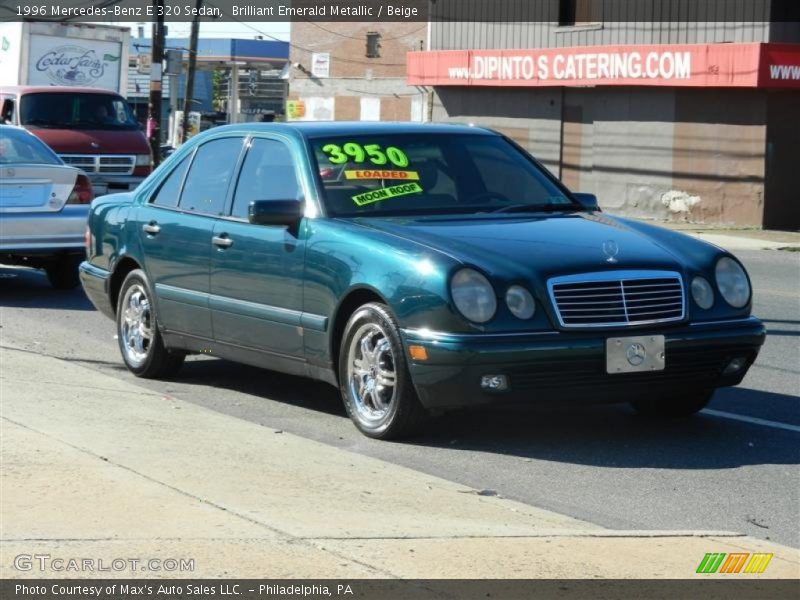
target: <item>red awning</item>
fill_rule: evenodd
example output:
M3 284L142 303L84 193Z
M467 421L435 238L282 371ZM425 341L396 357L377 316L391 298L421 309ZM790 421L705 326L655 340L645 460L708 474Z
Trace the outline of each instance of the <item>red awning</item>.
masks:
M474 50L409 52L407 63L407 81L409 85L452 86L528 87L563 86L607 86L611 85L642 86L767 88L800 88L800 44L722 43L713 44L621 45L523 50Z

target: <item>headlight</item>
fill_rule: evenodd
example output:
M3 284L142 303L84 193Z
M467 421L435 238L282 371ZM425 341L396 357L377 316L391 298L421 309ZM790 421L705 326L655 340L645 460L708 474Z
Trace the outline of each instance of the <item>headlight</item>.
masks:
M699 276L695 276L691 283L691 291L693 299L698 306L703 309L708 309L712 307L714 302L714 294L710 283L704 278Z
M510 310L517 318L525 320L531 318L535 312L535 302L530 292L523 287L518 285L514 285L509 288L504 299Z
M136 167L147 166L152 166L152 158L150 154L140 154L136 156L136 160L135 165Z
M472 269L466 268L458 271L453 277L451 283L451 292L455 305L464 317L473 322L482 323L489 321L495 315L497 304L494 289L486 278L480 273Z
M744 270L738 262L728 257L723 257L717 262L715 272L717 286L721 294L727 303L736 308L742 308L747 304L750 298L751 291L747 276Z

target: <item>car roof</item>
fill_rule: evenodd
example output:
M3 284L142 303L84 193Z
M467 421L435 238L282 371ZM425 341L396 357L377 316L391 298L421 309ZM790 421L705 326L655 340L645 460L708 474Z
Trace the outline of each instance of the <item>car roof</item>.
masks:
M5 93L14 93L18 94L51 92L62 93L77 93L100 94L110 94L119 96L117 91L109 89L75 86L0 86L0 92Z
M327 122L254 123L248 123L229 125L214 128L209 131L220 132L226 130L246 133L271 132L299 135L307 138L330 137L350 135L423 134L464 134L499 135L491 130L466 124L448 123L371 122L347 121L333 121Z

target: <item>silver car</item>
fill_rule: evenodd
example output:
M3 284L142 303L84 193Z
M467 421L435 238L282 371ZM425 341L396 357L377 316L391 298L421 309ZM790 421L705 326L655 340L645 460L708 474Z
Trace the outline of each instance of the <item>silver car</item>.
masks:
M93 197L90 180L81 170L66 165L48 146L24 129L0 124L0 264L26 266L45 270L51 284L58 289L70 289L79 285L78 267L85 254L85 236L89 204Z

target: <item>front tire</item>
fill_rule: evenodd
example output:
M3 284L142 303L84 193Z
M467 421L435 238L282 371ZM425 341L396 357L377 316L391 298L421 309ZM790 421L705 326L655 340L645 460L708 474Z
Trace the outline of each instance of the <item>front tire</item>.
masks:
M349 416L358 429L369 437L385 440L407 437L417 432L426 419L427 413L420 403L412 383L396 321L384 304L370 303L362 306L351 316L344 331L339 354L339 375L340 389L344 404Z
M170 350L166 348L157 326L156 311L151 290L143 271L137 269L130 272L124 280L120 290L116 314L117 332L118 341L123 360L128 369L138 377L156 379L169 377L177 373L186 358L184 353Z
M714 390L706 391L692 392L679 397L671 397L642 400L635 401L631 403L635 410L644 416L658 418L685 418L697 413L707 406L714 394Z

